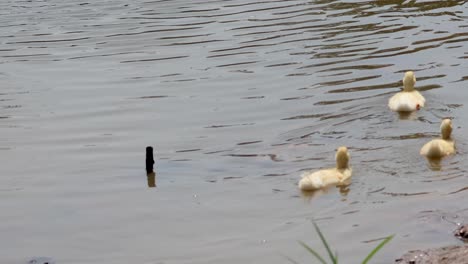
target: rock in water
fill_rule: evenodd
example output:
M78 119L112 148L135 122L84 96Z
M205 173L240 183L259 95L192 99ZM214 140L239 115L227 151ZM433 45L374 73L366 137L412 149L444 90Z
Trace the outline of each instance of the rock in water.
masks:
M460 226L454 233L455 237L456 237L461 240L465 242L468 242L468 225L462 225L464 226Z

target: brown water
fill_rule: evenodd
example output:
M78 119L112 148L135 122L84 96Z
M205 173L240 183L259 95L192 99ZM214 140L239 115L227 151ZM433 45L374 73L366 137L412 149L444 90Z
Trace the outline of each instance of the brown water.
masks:
M468 186L466 156L468 80L468 1L412 1L392 0L370 1L162 1L28 1L10 0L0 2L0 259L2 263L24 263L32 256L49 256L61 263L286 263L285 255L305 264L313 258L296 243L299 239L322 250L311 223L315 218L344 263L358 263L383 236L396 233L395 239L378 254L376 263L389 263L408 249L432 247L459 243L450 233L456 226L445 220L468 223L467 192L458 190ZM354 174L351 185L343 190L331 189L328 193L309 198L300 195L296 185L303 170L333 166L334 150L341 145L349 146ZM427 107L410 117L402 118L387 109L387 99L401 87L401 79L405 70L414 70L418 79L417 87L427 99ZM419 149L429 139L437 136L441 117L453 117L458 154L434 167L418 155ZM145 148L148 144L155 147L157 188L149 188L144 169Z

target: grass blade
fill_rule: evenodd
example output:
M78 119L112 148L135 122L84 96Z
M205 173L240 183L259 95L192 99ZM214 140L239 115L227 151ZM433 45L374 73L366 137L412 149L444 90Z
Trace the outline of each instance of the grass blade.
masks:
M300 244L313 255L323 264L327 264L325 260L314 250L308 246L308 245L301 241L299 241Z
M364 260L362 263L363 264L367 264L370 259L387 243L395 236L393 235L386 237L381 243L374 248Z
M337 264L337 260L333 253L332 252L324 236L320 230L317 224L314 221L314 226L316 230L316 231L319 235L321 240L329 255L330 259L331 259L333 264Z

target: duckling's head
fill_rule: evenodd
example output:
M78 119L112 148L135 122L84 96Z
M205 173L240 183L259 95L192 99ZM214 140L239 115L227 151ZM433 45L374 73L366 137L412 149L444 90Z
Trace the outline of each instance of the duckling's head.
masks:
M349 161L350 155L349 155L347 147L343 146L337 149L336 157L336 161L337 169L345 169L349 167Z
M450 139L452 130L452 123L450 119L446 118L445 120L444 118L441 124L441 134L443 139Z
M410 91L414 90L415 82L416 84L416 79L413 71L407 71L404 76L403 81L404 90L406 91Z

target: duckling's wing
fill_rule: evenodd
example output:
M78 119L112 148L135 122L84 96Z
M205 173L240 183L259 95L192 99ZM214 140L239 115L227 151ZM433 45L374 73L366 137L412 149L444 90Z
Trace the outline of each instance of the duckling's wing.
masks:
M454 141L448 140L443 140L442 148L443 148L444 155L450 155L455 153L455 146Z
M416 99L419 101L420 107L424 107L426 99L425 101L425 99L421 94L419 91L414 91Z
M315 173L314 173L316 177L320 177L320 178L325 186L330 185L336 184L340 182L343 177L343 174L339 171L336 169L325 169L327 170L322 170Z

